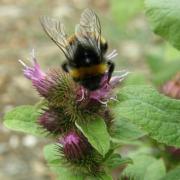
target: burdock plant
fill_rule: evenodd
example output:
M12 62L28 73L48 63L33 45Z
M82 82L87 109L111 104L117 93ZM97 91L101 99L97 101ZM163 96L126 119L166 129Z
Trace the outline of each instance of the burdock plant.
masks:
M135 169L138 168L136 164L142 157L138 155L127 157L127 155L121 156L117 148L124 146L131 145L143 148L137 139L151 132L150 137L160 141L169 145L176 145L172 138L162 138L164 131L157 130L159 126L157 123L162 123L170 119L169 126L174 126L174 117L179 117L178 110L170 114L166 114L166 111L170 112L171 106L177 108L180 106L178 101L169 99L159 94L155 90L148 86L130 86L122 87L122 82L129 72L121 71L121 75L112 76L109 81L106 73L101 80L100 86L97 90L91 91L85 88L81 85L73 80L68 73L63 72L60 68L53 68L44 73L36 59L33 50L31 56L31 64L29 65L20 60L20 62L23 66L23 72L25 77L29 79L34 87L42 98L41 102L33 106L21 106L14 109L6 114L4 123L6 127L16 130L29 133L40 136L53 139L55 143L45 146L44 150L44 154L47 161L52 170L58 175L58 179L66 180L67 179L112 179L112 170L120 167L119 172L123 178L133 178L137 176ZM153 153L144 158L140 165L145 166L143 163L148 162L147 158L153 159ZM163 163L159 168L165 168ZM162 116L164 121L160 121ZM161 176L165 174L163 170ZM133 160L135 164L132 165Z
M17 107L7 113L4 118L4 124L7 128L47 138L51 138L53 143L45 146L44 151L45 158L53 172L57 174L57 178L61 180L69 180L100 179L106 180L119 179L149 180L170 179L176 179L180 177L180 169L177 167L166 175L166 168L171 169L177 165L170 161L167 162L166 154L163 152L165 145L177 147L180 147L180 102L158 93L154 88L144 85L138 85L137 81L133 82L134 85L124 85L122 81L129 72L121 71L119 75L115 75L109 76L108 72L103 74L99 80L99 87L93 90L89 90L81 83L76 83L70 75L59 68L49 69L46 73L41 69L36 59L33 50L31 65L26 65L26 63L20 60L23 67L24 76L31 81L33 86L42 98L41 102L38 103L33 106L27 105ZM150 14L155 20L156 27L158 27L158 17L160 17L160 21L159 25L170 29L169 21L173 20L172 33L179 25L179 18L170 17L180 12L178 8L174 13L169 13L175 8L177 8L175 1L169 4L162 1L147 0L147 4ZM75 78L78 74L74 71L72 73ZM109 58L113 57L116 54L110 53ZM159 32L165 28L158 28ZM163 21L164 16L168 19ZM178 31L171 36L167 37L173 37ZM150 143L154 139L154 144ZM176 40L174 37L171 41Z
M35 57L33 49L31 55L31 65L29 66L25 64L22 60L18 60L23 66L23 72L25 77L29 79L34 87L43 98L44 104L38 108L39 115L36 120L36 123L40 131L51 136L55 137L57 142L53 149L56 153L57 157L60 159L64 166L71 169L72 173L83 173L84 176L91 176L95 178L99 178L106 175L106 169L104 164L108 157L114 153L110 146L114 144L110 140L110 135L115 131L114 128L113 115L108 105L111 101L118 101L113 90L118 86L128 73L129 72L123 71L121 76L113 76L109 81L106 73L100 81L100 86L97 90L91 91L78 84L73 81L69 74L65 73L59 68L53 69L49 69L47 73L42 71ZM121 164L123 164L131 162L130 158L123 158Z

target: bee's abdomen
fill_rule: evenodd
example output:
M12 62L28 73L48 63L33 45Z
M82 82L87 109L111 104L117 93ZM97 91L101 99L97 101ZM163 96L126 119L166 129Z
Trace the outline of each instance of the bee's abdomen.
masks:
M97 90L100 86L101 85L101 81L103 76L101 73L101 75L97 75L89 77L84 77L81 81L80 79L80 84L84 87L91 91Z
M103 63L100 64L92 65L88 67L84 67L74 68L70 69L69 72L72 77L77 80L82 79L93 76L100 75L105 73L108 67L107 68L107 64Z

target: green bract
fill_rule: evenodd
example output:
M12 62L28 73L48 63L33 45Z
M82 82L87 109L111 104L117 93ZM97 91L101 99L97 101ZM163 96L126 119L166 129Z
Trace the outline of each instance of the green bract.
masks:
M104 156L108 151L110 147L110 139L109 135L107 131L106 125L103 119L99 117L91 117L87 118L87 121L76 122L76 125L79 130L83 133L91 144L98 152Z

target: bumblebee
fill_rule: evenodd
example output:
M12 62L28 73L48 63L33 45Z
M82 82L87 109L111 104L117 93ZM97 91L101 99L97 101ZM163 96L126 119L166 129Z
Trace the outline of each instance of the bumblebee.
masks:
M65 34L64 25L59 20L50 18L45 16L40 19L41 24L43 28L46 33L51 39L61 50L65 54L66 60L62 65L62 69L66 72L70 74L73 79L87 89L91 91L97 90L100 86L101 79L107 72L109 81L114 70L114 65L105 55L108 49L108 45L105 39L101 35L101 27L100 22L98 17L94 11L90 9L85 9L81 15L80 23L76 25L75 30L75 34L69 37Z

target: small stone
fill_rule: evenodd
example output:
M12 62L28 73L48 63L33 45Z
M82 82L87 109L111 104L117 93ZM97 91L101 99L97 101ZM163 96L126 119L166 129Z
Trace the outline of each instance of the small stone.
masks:
M37 138L31 135L28 135L24 137L22 141L23 145L27 147L34 147L37 143Z
M6 143L0 143L0 155L8 151L8 147Z
M16 135L12 135L9 140L9 145L14 149L15 149L19 146L20 142L18 136Z

